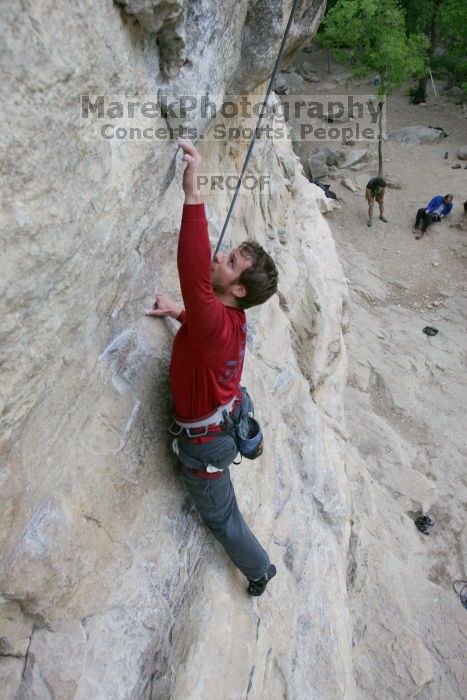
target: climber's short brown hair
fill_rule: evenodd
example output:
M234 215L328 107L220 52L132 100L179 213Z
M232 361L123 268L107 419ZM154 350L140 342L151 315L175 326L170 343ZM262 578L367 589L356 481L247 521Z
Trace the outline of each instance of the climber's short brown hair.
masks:
M239 251L243 256L251 258L253 264L243 271L238 279L238 283L244 286L247 292L245 296L236 298L240 308L245 309L264 303L268 299L277 291L278 277L278 272L275 264L270 255L258 244L252 241L245 241L239 245Z

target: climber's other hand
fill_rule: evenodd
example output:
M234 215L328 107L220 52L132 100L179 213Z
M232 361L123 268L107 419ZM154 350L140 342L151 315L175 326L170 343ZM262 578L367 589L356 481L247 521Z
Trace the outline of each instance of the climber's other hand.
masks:
M155 294L155 303L152 309L148 310L144 313L148 316L161 317L169 316L175 319L179 316L182 310L168 294Z

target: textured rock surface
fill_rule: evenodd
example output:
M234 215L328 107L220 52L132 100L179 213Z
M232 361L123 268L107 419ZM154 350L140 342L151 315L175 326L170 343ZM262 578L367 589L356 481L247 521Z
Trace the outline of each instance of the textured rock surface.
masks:
M411 126L407 127L403 127L391 132L390 136L398 142L406 144L426 144L437 143L443 140L443 132L437 129L424 126Z
M280 294L265 307L251 312L246 377L267 437L267 448L260 462L239 467L233 474L243 512L279 567L273 590L256 602L245 595L243 579L206 532L180 486L165 436L170 414L167 374L174 325L144 317L155 287L179 297L174 249L181 211L181 167L169 171L174 145L96 139L92 124L78 119L79 94L156 94L160 87L222 96L226 89L254 88L268 76L290 7L279 2L199 3L126 2L124 9L108 1L102 3L82 2L63 13L42 3L2 6L2 106L15 94L3 119L2 195L5 266L2 281L2 400L0 548L1 685L7 698L219 698L219 677L226 697L350 698L354 696L345 579L348 533L342 399L346 368L342 334L346 306L345 284L328 227L320 212L324 195L308 184L287 142L259 146L251 170L271 175L271 197L241 196L230 228L233 245L251 235L273 253L281 272ZM205 143L203 149L207 172L238 172L246 145ZM306 3L291 36L291 49L313 33L323 8L318 3ZM229 202L224 197L208 201L211 234L217 236Z
M369 154L368 148L363 148L359 149L355 149L349 152L346 156L345 160L339 164L342 169L349 168L358 164L367 158Z
M326 161L326 155L323 153L318 153L310 156L308 163L309 171L310 175L314 178L318 178L325 177L328 173L328 167Z
M131 15L135 16L142 27L150 33L155 35L159 51L162 70L169 79L176 76L186 60L187 54L185 20L186 22L186 11L184 2L157 0L115 0Z
M276 77L274 83L274 88L275 92L281 95L294 94L300 94L303 92L304 80L302 76L295 72L291 71L281 71Z
M354 622L353 646L358 697L372 700L376 694L389 697L420 697L429 700L440 697L459 700L465 696L465 612L451 588L452 581L464 575L466 560L463 544L465 525L464 477L465 443L452 418L453 401L462 416L465 411L465 382L462 378L462 354L459 343L466 291L451 299L443 286L443 309L436 321L402 305L390 302L390 287L377 277L378 267L362 250L352 250L346 265L355 290L352 296L352 329L347 338L352 359L347 393L349 428L353 436L346 462L352 488L353 516L349 552L348 585L350 608ZM413 519L421 512L429 513L437 523L427 538L414 527ZM422 342L422 326L430 321L442 330L438 342ZM338 235L348 257L348 232ZM406 350L395 354L394 347Z
M326 157L326 162L328 166L338 166L346 159L346 155L345 151L339 150L335 151L328 147L319 146L318 152L324 153Z
M353 192L357 192L359 188L357 184L350 178L344 178L339 182L345 187L349 190Z
M313 64L308 62L303 62L296 70L306 81L311 82L320 82L320 78L317 76L316 72L313 67Z

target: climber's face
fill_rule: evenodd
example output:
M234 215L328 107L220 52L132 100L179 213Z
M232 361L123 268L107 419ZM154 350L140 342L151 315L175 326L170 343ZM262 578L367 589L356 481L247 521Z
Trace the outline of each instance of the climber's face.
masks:
M213 289L215 293L219 298L228 295L233 295L233 297L240 297L245 296L246 290L244 286L239 284L239 278L242 272L252 265L252 259L244 253L240 248L236 248L228 254L220 253L216 254L212 263L211 270L211 277Z

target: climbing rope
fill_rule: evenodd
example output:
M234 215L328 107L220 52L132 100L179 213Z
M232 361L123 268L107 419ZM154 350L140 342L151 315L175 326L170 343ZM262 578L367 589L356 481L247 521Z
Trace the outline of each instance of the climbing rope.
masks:
M242 181L246 171L247 166L253 151L254 144L256 140L256 135L265 114L268 100L272 91L275 78L284 52L287 39L289 34L293 19L299 0L294 0L286 28L276 60L268 87L256 125L252 138L250 142L244 163L227 215L221 234L216 247L214 255L216 255L219 250L229 221L235 204Z

